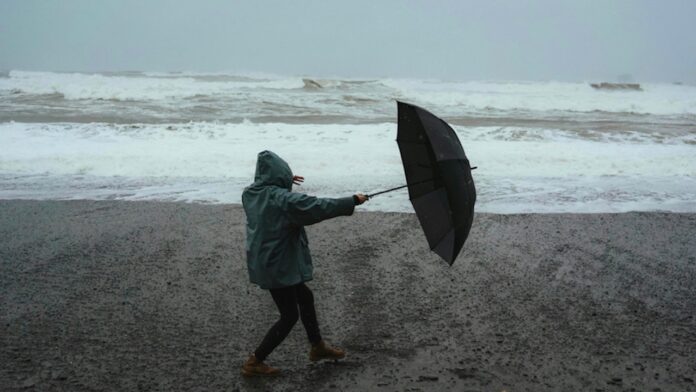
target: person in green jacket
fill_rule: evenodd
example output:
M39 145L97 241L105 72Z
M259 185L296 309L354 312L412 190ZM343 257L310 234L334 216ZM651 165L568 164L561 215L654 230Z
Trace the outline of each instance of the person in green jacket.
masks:
M322 340L316 316L313 293L304 283L312 279L313 266L304 227L334 217L352 215L355 205L363 203L369 198L362 194L341 198L319 198L291 191L293 183L299 185L305 178L293 174L288 164L272 151L262 151L258 155L254 182L242 193L242 202L247 218L246 248L248 270L250 281L269 291L280 313L280 318L270 329L259 346L243 365L242 374L246 376L275 375L280 371L267 365L263 361L286 337L299 318L304 326L311 345L309 358L312 362L324 359L342 359L345 355L345 351L330 346Z

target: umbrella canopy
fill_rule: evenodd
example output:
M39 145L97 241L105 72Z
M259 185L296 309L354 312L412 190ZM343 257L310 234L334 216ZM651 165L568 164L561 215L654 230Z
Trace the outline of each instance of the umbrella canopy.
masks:
M417 106L398 101L398 129L397 140L403 163L408 186L409 198L414 208L431 249L451 265L457 257L467 238L472 224L476 192L471 172L471 167L458 138L453 129L444 121L427 111Z

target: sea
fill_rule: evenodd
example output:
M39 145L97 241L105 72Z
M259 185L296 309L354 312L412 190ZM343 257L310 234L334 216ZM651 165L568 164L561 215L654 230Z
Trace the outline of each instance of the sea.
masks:
M381 78L318 78L257 73L136 72L71 73L14 71L0 73L0 199L70 200L74 199L179 201L195 203L239 203L243 189L253 181L257 152L271 150L282 156L305 182L294 190L322 197L345 197L357 192L370 193L406 184L396 140L396 100L419 105L447 121L454 128L472 165L477 192L476 211L496 213L583 213L641 211L696 212L696 85L642 82L640 90L596 90L588 82L528 81L475 81ZM377 196L359 208L370 211L413 211L405 189Z

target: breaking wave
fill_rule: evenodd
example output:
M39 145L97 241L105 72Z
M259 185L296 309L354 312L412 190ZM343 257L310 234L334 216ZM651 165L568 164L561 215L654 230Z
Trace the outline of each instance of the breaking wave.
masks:
M642 83L641 90L595 90L587 83L495 81L454 81L399 79L353 79L298 77L252 73L138 72L68 73L12 71L0 74L0 198L60 199L69 198L145 200L174 200L218 203L239 202L240 191L252 180L257 151L272 149L288 160L296 172L308 178L301 190L318 195L341 196L357 191L372 192L404 184L403 170L396 142L396 99L423 106L454 126L471 162L480 168L474 173L479 194L476 210L494 212L603 212L637 210L696 211L696 86ZM376 198L363 208L386 211L411 211L407 193L399 191Z
M364 111L354 112L355 103L367 105L397 99L409 101L429 108L442 115L455 115L463 113L488 114L525 112L546 113L560 112L577 113L605 112L610 113L672 115L696 115L696 87L687 85L657 84L644 84L641 91L607 91L595 90L587 83L547 82L483 81L458 82L433 80L393 79L364 80L287 77L272 75L248 74L173 72L160 73L152 72L75 73L11 71L4 77L0 77L0 97L23 96L24 105L33 96L56 95L68 100L146 101L155 104L165 102L169 104L194 98L210 101L222 100L229 106L262 97L264 101L290 105L299 100L318 111L333 110L332 105L344 103L347 113L354 113L356 117L363 116ZM248 116L254 117L253 107L248 107Z

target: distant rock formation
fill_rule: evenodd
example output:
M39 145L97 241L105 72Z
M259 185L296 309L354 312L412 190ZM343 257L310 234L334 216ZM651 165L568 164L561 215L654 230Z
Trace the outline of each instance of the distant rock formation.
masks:
M593 83L589 84L595 89L602 90L629 90L642 91L640 84L636 83L611 83L604 82L600 83Z

